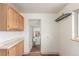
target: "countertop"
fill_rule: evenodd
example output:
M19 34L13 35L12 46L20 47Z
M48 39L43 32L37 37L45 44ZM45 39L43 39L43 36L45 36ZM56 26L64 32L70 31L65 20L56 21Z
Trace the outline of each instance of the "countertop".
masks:
M24 38L17 38L19 39L14 39L13 41L13 39L8 42L9 41L6 41L2 43L1 42L0 49L8 49L14 46L18 43L22 41L23 41Z

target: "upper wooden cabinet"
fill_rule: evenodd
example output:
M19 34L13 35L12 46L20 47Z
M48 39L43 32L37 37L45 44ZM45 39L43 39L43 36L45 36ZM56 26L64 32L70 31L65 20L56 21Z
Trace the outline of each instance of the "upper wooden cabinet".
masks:
M24 29L24 20L23 16L18 13L15 9L10 6L6 4L0 4L0 31L23 31Z

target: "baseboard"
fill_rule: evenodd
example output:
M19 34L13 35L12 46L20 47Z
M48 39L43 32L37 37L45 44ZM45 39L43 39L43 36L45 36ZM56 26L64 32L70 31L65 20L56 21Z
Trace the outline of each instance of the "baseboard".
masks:
M59 56L59 53L57 52L40 52L41 54L41 56ZM29 53L31 52L24 52L23 56L29 56Z
M24 55L27 55L31 52L24 52L23 56Z
M58 52L42 52L41 55L46 56L59 56Z

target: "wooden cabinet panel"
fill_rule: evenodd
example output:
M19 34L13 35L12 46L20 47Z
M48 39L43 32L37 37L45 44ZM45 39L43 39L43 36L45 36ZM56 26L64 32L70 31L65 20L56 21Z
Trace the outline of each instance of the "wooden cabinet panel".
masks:
M12 29L14 26L14 12L11 8L7 8L8 12L7 10L7 16L8 14L7 19L7 30L12 30Z
M8 54L7 49L0 49L0 56L7 56Z
M24 52L24 41L20 41L20 42L13 46L8 49L0 49L0 56L22 56Z
M12 47L8 50L8 55L11 56L16 56L16 46Z
M20 42L18 45L19 49L18 47L18 52L19 54L17 55L21 56L23 54L24 50L20 48L24 48L23 42Z
M9 49L9 56L22 56L24 52L24 42L22 41L20 42L13 47Z
M14 25L13 29L15 30L19 30L17 22L18 22L18 15L15 11L14 14Z
M16 10L9 6L5 4L0 4L0 30L4 31L3 30L7 31L5 30L10 31L21 31L19 30L23 31L24 27L23 29L24 26L23 23L24 25L23 16L20 15Z
M6 21L7 17L7 7L4 5L0 5L0 31L3 30L3 31L6 30L6 26L7 22L6 24L7 19Z
M19 24L18 22L20 30L23 30L24 26L24 21L23 17L19 15L19 22L18 20Z
M24 30L24 19L25 18L21 17L21 30Z

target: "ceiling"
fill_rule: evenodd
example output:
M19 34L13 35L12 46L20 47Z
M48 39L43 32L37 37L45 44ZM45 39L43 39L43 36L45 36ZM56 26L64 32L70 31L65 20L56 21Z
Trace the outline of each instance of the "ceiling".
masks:
M12 5L14 5L20 12L25 13L56 13L60 11L62 9L64 9L62 8L68 4L66 3L12 3Z

